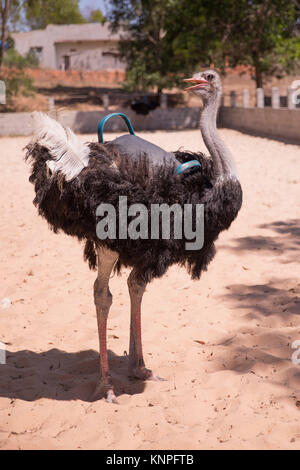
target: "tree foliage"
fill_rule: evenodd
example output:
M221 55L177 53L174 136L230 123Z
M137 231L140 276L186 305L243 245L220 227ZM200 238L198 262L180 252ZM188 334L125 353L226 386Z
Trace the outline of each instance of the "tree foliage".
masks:
M174 17L168 29L169 39L173 41L174 53L178 58L178 66L185 65L194 68L198 63L198 51L204 50L207 57L204 63L213 64L224 71L227 66L235 67L240 64L252 66L253 76L258 87L262 87L264 82L270 77L275 75L279 78L299 67L300 48L299 35L299 0L226 0L226 2L198 0L191 2L187 0L177 0L174 10ZM201 16L197 12L201 12Z
M100 9L95 9L97 10L92 10L89 14L87 22L96 23L104 24L106 21L106 19Z
M257 86L261 86L268 77L275 75L280 77L299 66L300 49L299 32L299 0L227 0L223 2L216 0L152 0L111 0L111 9L109 13L109 19L112 23L113 30L119 30L123 36L120 46L121 55L127 62L127 86L144 89L157 85L159 89L175 84L183 73L190 73L200 67L213 65L223 71L229 66L241 64L253 66L253 76L256 80Z
M224 3L223 15L216 15L213 26L220 35L223 53L228 65L235 66L239 64L251 65L254 71L253 76L258 87L262 87L267 78L274 75L280 78L286 73L292 72L299 64L300 51L299 32L299 1L289 0L229 0Z
M32 29L42 29L50 24L54 24L58 25L63 24L76 24L85 23L86 21L80 11L78 0L25 0L23 5L26 13L26 18L29 25Z
M126 85L128 89L143 90L150 88L157 87L159 92L162 88L172 85L172 79L171 74L173 70L172 64L170 60L172 52L171 45L166 39L166 33L165 29L166 19L172 0L166 0L162 2L159 0L111 0L110 5L111 9L108 15L108 19L111 23L113 31L119 30L121 34L120 50L121 56L127 63L127 70Z

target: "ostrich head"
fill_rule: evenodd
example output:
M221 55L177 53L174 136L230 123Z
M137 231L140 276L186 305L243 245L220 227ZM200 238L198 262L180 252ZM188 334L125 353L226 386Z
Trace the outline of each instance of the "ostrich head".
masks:
M184 79L185 83L186 82L195 84L185 89L185 91L190 91L197 96L200 96L203 100L204 104L212 100L216 101L220 97L222 93L222 87L221 80L217 72L210 69L194 74L192 78Z
M221 102L222 90L222 86L220 77L216 71L210 69L194 74L192 78L185 79L184 81L193 84L185 90L190 91L197 96L201 97L203 101L203 108L200 119L200 127L203 139L207 148L210 152L215 164L215 174L216 178L231 177L237 178L237 174L234 162L230 151L225 144L220 138L218 134L216 125L218 108Z

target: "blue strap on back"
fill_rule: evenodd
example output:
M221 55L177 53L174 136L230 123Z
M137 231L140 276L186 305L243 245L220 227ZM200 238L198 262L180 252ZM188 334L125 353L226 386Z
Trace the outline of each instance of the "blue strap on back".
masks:
M127 116L123 113L111 113L103 118L100 122L98 126L98 139L99 143L103 144L104 142L103 135L104 127L106 123L110 118L119 116L123 118L131 135L135 135L135 133L132 125L130 121ZM179 175L185 171L192 168L197 166L201 168L201 163L197 160L192 160L187 162L186 162L176 167L175 174Z
M98 128L98 139L99 143L104 143L103 137L103 133L104 127L106 123L110 118L114 117L119 116L123 118L126 124L131 135L135 135L135 133L132 125L130 121L126 115L122 113L112 113L103 118L100 122Z
M178 166L175 171L176 175L178 175L182 173L188 169L190 169L197 166L200 167L201 167L201 163L197 160L193 160L186 162Z

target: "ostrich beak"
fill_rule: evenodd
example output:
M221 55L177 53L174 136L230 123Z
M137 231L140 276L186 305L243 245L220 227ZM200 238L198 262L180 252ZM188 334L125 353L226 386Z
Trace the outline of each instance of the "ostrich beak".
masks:
M183 80L185 82L194 83L194 85L187 88L183 91L191 91L196 89L203 88L204 86L209 84L209 82L208 81L204 79L188 78Z

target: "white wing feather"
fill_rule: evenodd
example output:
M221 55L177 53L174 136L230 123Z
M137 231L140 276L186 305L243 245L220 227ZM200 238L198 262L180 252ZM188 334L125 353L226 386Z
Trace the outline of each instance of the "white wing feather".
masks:
M83 168L87 167L89 160L89 156L90 150L88 145L80 141L70 128L64 128L60 123L41 112L33 112L33 123L34 137L33 141L46 148L47 148L53 160L46 161L48 166L52 172L56 172L61 171L65 176L66 181L70 181L80 174Z

